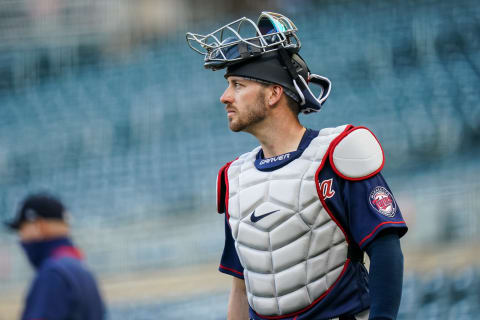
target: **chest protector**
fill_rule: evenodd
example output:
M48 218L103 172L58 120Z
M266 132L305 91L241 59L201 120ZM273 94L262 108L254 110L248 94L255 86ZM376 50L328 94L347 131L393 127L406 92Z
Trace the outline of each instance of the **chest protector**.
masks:
M320 190L316 177L324 162L331 142L347 127L323 129L304 151L300 157L282 167L270 172L259 171L253 164L260 147L234 160L226 170L227 196L226 209L237 252L243 267L249 305L260 315L275 316L283 316L311 307L325 296L341 276L348 263L347 255L348 247L346 236L334 218L325 210L319 197Z

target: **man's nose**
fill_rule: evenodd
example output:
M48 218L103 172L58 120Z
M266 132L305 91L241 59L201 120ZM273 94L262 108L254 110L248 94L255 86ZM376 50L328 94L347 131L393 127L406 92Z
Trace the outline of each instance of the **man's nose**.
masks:
M220 98L220 101L224 104L232 103L232 99L231 90L230 92L229 88L226 88L224 92Z

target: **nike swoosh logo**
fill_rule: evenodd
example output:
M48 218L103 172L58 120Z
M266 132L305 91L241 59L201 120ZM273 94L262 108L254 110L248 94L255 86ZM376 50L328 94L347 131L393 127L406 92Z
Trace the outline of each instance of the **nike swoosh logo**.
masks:
M254 223L262 219L267 216L276 212L280 210L276 210L263 214L264 215L255 216L255 210L254 210L250 217L250 220Z

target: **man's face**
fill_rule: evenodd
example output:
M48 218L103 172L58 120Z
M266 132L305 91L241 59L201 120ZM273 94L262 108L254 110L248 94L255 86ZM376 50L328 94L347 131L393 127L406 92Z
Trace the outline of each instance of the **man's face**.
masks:
M266 117L267 112L265 98L265 87L259 83L254 81L245 79L241 77L231 76L227 78L228 86L223 94L220 98L220 101L225 104L230 129L235 132L243 131L250 132L254 129L255 125L263 121Z
M23 222L18 231L18 234L21 240L21 241L25 242L38 241L43 239L42 222L43 221L36 220L35 221L31 221Z

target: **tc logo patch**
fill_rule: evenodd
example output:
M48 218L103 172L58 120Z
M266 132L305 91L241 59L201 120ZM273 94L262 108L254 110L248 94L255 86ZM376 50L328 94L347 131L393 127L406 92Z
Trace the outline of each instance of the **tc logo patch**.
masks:
M322 181L321 186L320 184L320 189L322 193L323 199L326 199L331 198L334 196L335 192L332 188L333 178L330 179Z
M376 186L371 192L369 198L370 205L378 212L383 215L389 217L394 217L397 209L397 205L392 195L386 188L380 186Z

